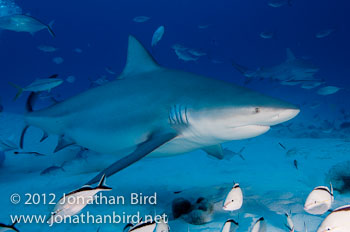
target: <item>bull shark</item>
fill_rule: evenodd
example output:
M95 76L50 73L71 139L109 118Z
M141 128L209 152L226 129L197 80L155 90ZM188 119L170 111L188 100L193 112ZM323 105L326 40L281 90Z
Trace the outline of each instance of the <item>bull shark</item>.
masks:
M255 71L249 69L245 67L235 63L233 63L233 66L246 77L248 78L248 80L253 78L277 80L284 85L295 85L308 83L313 82L323 82L323 80L318 80L313 77L318 71L319 69L315 66L308 62L304 59L299 59L295 57L295 56L289 48L286 49L287 58L284 62L278 65L270 67L264 67L260 68Z
M202 149L211 155L223 159L223 150L220 144L229 141L250 138L260 135L268 131L271 126L287 121L295 117L300 111L297 106L230 83L182 71L169 69L159 65L142 45L133 36L129 36L126 66L118 78L104 85L90 89L71 98L44 109L33 111L31 96L27 100L27 113L24 117L26 125L21 137L21 146L23 146L23 140L26 130L30 125L43 129L45 135L52 134L58 135L60 139L55 150L56 152L70 145L75 144L99 153L112 154L120 159L86 183L90 185L99 181L103 175L109 176L125 168L146 156L160 157L180 154L198 149Z

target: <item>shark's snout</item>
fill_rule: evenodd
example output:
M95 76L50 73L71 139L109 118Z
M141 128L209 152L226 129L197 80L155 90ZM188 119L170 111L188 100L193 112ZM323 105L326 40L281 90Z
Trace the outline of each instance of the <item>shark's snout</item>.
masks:
M287 121L295 117L299 114L300 110L299 108L289 108L285 109L281 109L275 116L273 116L270 122L270 126L282 123Z

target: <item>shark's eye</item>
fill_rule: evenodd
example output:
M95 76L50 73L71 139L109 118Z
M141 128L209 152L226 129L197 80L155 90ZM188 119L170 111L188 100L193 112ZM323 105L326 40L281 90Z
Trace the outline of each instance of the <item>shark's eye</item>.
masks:
M260 111L260 109L261 108L257 107L254 109L254 113L259 113Z

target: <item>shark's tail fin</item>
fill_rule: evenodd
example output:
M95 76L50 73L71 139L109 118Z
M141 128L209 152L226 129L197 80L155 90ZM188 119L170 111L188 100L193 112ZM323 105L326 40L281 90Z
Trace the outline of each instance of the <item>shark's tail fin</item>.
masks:
M52 27L55 21L53 19L47 26L47 28L52 37L55 37L56 36L53 30L52 31Z
M238 153L239 157L243 160L245 160L245 158L242 153L243 153L243 152L245 149L245 147L242 147L240 151Z
M109 191L113 189L109 187L105 184L106 180L106 175L103 175L97 187L95 188L102 191Z
M11 82L9 82L9 84L17 89L18 91L16 95L13 100L16 101L22 94L24 90L23 88Z

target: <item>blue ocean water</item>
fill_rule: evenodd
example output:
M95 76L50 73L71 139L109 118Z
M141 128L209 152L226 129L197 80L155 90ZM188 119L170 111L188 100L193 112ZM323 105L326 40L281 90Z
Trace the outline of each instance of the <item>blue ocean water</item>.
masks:
M167 1L143 1L139 0L123 1L49 1L39 0L35 1L0 1L0 15L19 13L28 14L47 24L54 20L52 28L56 35L53 39L46 29L34 34L4 30L0 30L0 96L3 109L1 131L1 138L18 141L21 128L18 116L24 113L26 93L14 102L13 98L17 91L9 82L23 87L40 78L46 78L54 74L65 80L63 84L51 90L50 94L59 100L63 100L89 89L92 80L103 79L113 80L124 69L129 35L135 36L161 65L168 68L182 70L231 82L298 105L302 111L295 119L280 126L265 135L232 144L232 150L237 151L243 146L247 148L246 161L236 159L231 163L233 172L249 186L247 193L256 184L261 191L277 190L294 192L282 184L285 170L291 175L298 175L298 180L287 179L292 184L308 183L303 186L291 186L299 191L291 198L287 198L293 206L285 209L297 211L296 223L300 232L305 218L301 208L292 204L300 201L314 187L327 184L323 178L332 166L341 162L346 163L349 149L349 97L350 83L349 79L350 25L350 2L343 0L336 1L294 0L280 7L271 7L268 0L231 0L211 1L187 0ZM121 192L126 193L136 185L138 190L143 188L149 193L154 181L171 192L176 189L186 192L185 196L204 191L209 196L225 195L232 181L227 176L228 162L224 165L196 153L191 156L181 157L176 160L142 161L152 165L145 168L140 164L122 175L123 181L114 180ZM11 211L21 212L20 208L15 208L8 202L9 194L18 191L25 194L25 185L34 185L45 167L62 164L68 156L48 158L41 165L30 157L21 158L9 163L8 153L2 165L2 187L7 186L2 196L6 212L1 214L1 223L8 224ZM233 67L234 62L255 71L278 65L286 61L286 47L290 49L296 57L314 65L319 69L314 78L321 81L321 85L312 89L305 89L300 85L282 85L276 76L265 79L255 78L249 79ZM50 191L64 192L80 186L79 177L67 181L70 171L51 177L45 177L38 190L45 191L45 185L54 179L55 186ZM264 170L259 161L268 167L274 167L283 174L273 179L275 186L264 190L266 182L252 177L255 170ZM172 47L176 44L205 53L193 62L179 59ZM203 227L195 227L190 222L191 231L217 231L224 221L222 213ZM279 142L286 146L289 151L296 147L298 156L285 163L274 156L282 157ZM241 212L240 216L228 213L243 224L239 231L247 231L249 214L254 212L254 203L247 211ZM151 46L152 35L157 28L164 25L165 34L156 46ZM321 95L316 92L327 85L342 88L334 94ZM170 224L174 231L187 231L187 222L176 220ZM169 162L184 162L183 171L168 173ZM55 230L80 231L82 227L97 231L97 225L84 227L66 225ZM18 224L25 231L47 231L47 227ZM173 197L164 197L157 211L166 211ZM51 139L44 147L34 143L35 149L45 153L55 141ZM44 52L38 49L41 44L57 48L56 52ZM350 198L339 190L338 207ZM137 177L144 175L142 171L150 176L153 181L138 182ZM322 217L308 219L315 231ZM331 29L331 33L323 38L315 38L318 32ZM121 231L122 225L108 226L103 231ZM279 219L272 218L274 227L268 231L279 231ZM139 23L132 20L138 16L148 16L149 20ZM106 165L115 162L115 158L102 158L100 162ZM259 35L263 32L273 32L272 38L264 39ZM155 167L161 172L168 172L161 178L151 170ZM291 163L295 160L299 162L298 174L293 174L295 169ZM319 179L310 185L314 171L319 173ZM211 175L202 173L205 168L216 170ZM9 185L6 180L10 174L16 174ZM265 212L260 204L257 210L260 217ZM64 61L58 65L52 60L59 57ZM66 81L69 76L75 76L73 84ZM193 186L186 177L193 174ZM34 131L34 138L38 138L41 131ZM195 161L200 167L194 168L190 164ZM68 186L56 186L66 181ZM221 194L212 193L214 187ZM28 174L33 178L21 178ZM251 197L259 194L253 191ZM271 203L273 197L265 200ZM42 205L41 211L48 210ZM331 154L338 158L327 157ZM273 191L272 196L279 195Z

